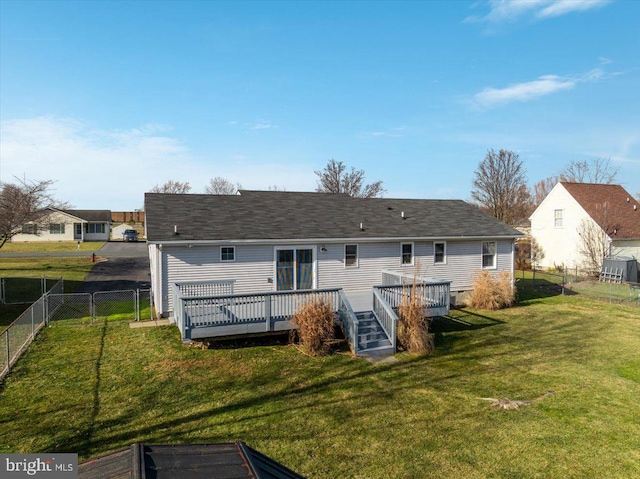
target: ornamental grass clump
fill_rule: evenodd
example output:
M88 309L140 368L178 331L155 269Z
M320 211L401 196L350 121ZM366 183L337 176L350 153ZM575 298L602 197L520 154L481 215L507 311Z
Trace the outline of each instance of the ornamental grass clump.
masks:
M312 356L320 356L328 353L335 335L335 315L329 303L324 298L316 298L301 305L292 317L292 322L297 326L297 330L292 330L291 335L292 342L297 342L303 351Z
M418 293L422 291L422 288L416 285L416 276L410 289L406 288L403 290L402 299L398 309L397 339L401 347L408 352L418 354L430 354L434 349L433 337L429 332L429 323L425 315L425 304L423 298Z
M496 310L510 307L515 301L515 291L510 274L505 271L500 272L497 278L488 271L484 270L477 275L474 280L473 291L468 301L469 306L476 309L491 310Z

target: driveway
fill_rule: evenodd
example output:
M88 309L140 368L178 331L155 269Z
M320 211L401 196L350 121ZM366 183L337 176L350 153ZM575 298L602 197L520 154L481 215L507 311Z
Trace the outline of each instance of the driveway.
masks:
M125 290L150 288L150 268L146 242L133 243L115 242L110 242L97 252L98 262L87 276L82 284L77 288L75 292L87 292Z

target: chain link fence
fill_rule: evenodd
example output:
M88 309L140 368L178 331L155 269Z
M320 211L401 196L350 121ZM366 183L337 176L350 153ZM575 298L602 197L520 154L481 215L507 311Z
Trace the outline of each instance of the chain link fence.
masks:
M566 268L558 270L547 271L539 270L521 270L516 272L516 277L523 288L554 290L561 294L577 294L594 299L615 303L635 305L640 306L640 283L629 282L620 283L600 281L598 276L591 272L574 268Z
M90 293L62 293L60 294L50 294L47 296L48 314L48 321L65 321L68 323L74 322L82 324L91 322L93 317L92 312L93 307L92 296Z
M38 278L14 277L4 277L0 278L0 304L21 304L32 303L36 301L60 281L60 278L48 278L45 276Z
M8 374L11 368L43 327L54 321L68 325L93 323L98 319L111 321L118 320L142 320L153 319L153 308L151 291L149 289L99 292L93 293L65 293L62 278L46 293L37 300L0 334L0 381Z
M44 327L47 322L48 314L47 293L45 293L29 307L0 334L0 381L10 370L10 369L35 338L39 331ZM62 291L64 287L62 278L50 288L53 291Z

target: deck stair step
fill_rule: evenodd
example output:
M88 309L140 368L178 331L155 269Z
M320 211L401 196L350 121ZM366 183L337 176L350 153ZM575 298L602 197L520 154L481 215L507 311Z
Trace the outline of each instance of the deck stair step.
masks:
M392 343L385 332L375 314L371 311L356 312L359 323L358 346L359 355L363 356L380 355L388 355L394 353Z

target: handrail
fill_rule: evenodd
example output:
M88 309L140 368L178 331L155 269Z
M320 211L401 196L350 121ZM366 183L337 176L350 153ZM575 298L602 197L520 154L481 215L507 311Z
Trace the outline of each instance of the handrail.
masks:
M348 300L346 295L342 289L339 289L339 295L338 314L346 336L349 342L352 346L354 355L357 355L358 351L359 322Z
M374 286L374 288L378 288L383 298L390 304L392 308L397 308L402 303L402 298L410 294L414 286L418 289L418 293L424 301L425 308L448 308L450 299L450 282L443 282L439 283L425 283L397 285L386 285Z
M392 344L393 351L396 352L396 332L398 319L397 315L389 303L384 298L377 287L373 287L373 311Z

